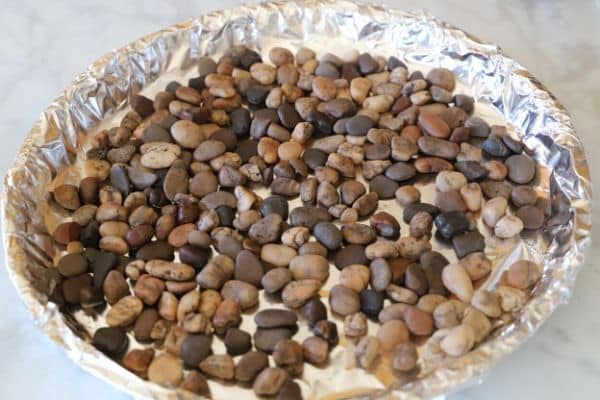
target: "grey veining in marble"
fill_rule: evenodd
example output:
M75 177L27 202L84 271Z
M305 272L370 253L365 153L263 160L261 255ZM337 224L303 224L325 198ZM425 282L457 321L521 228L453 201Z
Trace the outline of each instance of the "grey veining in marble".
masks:
M0 9L0 55L0 131L2 142L0 149L0 171L4 174L31 125L55 95L94 59L145 34L213 9L230 7L240 3L236 0L222 0L215 2L184 0L131 0L118 2L61 0L54 1L4 0ZM585 144L594 184L600 167L600 1L482 0L445 1L441 0L388 0L381 3L405 9L426 8L435 15L486 40L497 43L545 84L572 113L577 131ZM481 385L474 386L450 397L454 399L572 399L597 398L600 391L600 347L597 339L600 328L597 306L600 302L600 249L594 236L594 245L579 276L573 297L568 305L559 308L536 335L516 352L499 363ZM0 322L0 399L22 399L126 399L125 395L82 371L33 325L6 276L5 268L0 268L0 302L3 310ZM599 210L594 208L593 223L599 224Z

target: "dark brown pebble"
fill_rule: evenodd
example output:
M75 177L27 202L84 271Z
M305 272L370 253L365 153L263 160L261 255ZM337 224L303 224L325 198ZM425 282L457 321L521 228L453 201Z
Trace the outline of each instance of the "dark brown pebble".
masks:
M350 117L356 114L357 110L356 106L352 100L344 98L338 98L325 103L325 110L328 114L337 119Z
M341 74L342 78L350 82L356 77L360 77L360 73L356 64L354 63L343 63L341 67Z
M327 160L328 156L324 151L317 149L311 148L305 150L302 156L302 160L306 163L307 166L313 170L320 166L324 166Z
M376 319L379 313L383 307L384 299L383 293L372 289L366 289L359 293L360 301L360 308L363 313L372 319Z
M82 204L96 204L98 201L99 186L99 182L97 178L93 177L86 177L81 180L79 184L79 194Z
M220 206L215 209L219 219L219 226L224 226L228 227L233 228L233 221L237 211L227 206Z
M313 229L313 233L317 240L323 244L329 250L335 250L340 247L343 239L341 231L333 223L327 222L320 222L315 225Z
M411 164L403 162L397 162L388 167L385 171L385 176L395 181L400 182L410 179L416 175L416 171L415 167Z
M226 333L224 340L224 343L228 354L235 356L246 353L252 349L252 343L250 334L244 331L237 328L229 328Z
M283 385L277 395L276 400L302 400L302 394L300 386L297 383L290 379L288 379Z
M260 311L254 316L254 320L258 328L264 328L268 329L272 328L291 327L296 326L297 320L296 312L291 311L283 309L266 309Z
M364 53L359 56L358 61L358 66L360 71L362 75L367 75L376 72L379 68L379 64L369 53Z
M354 201L367 192L364 185L360 182L356 180L345 180L340 186L341 201L345 204L351 206L354 202Z
M307 321L310 328L314 327L317 322L327 319L327 310L324 304L320 299L315 297L309 300L303 307L303 314Z
M212 354L211 345L212 347L212 336L201 334L188 334L182 342L181 345L181 352L180 354L185 366L188 368L196 368L200 362Z
M224 191L217 191L215 192L209 193L202 198L200 202L209 210L215 209L220 206L225 205L231 208L236 208L237 204L237 201L235 197L232 193Z
M465 111L465 112L470 114L473 111L474 107L474 99L470 96L462 94L458 94L454 96L454 100L455 106L460 108Z
M266 353L258 351L250 351L241 357L235 369L235 379L240 382L252 382L257 375L265 368L268 367L268 357Z
M72 241L78 240L81 232L82 226L75 222L66 222L59 224L54 233L54 239L59 243L65 245Z
M289 197L294 197L298 195L300 190L300 186L298 182L292 179L276 177L270 185L271 193L277 194Z
M251 284L255 286L260 287L261 280L264 274L263 265L255 254L248 250L242 250L237 254L234 275L234 279L243 281Z
M159 125L152 123L141 133L141 140L143 143L156 142L171 142L173 141L168 131Z
M70 277L74 276L79 275L87 271L88 267L88 263L86 258L82 255L78 253L64 255L59 261L57 267L60 274L65 277Z
M131 249L137 249L150 241L154 234L154 229L152 225L148 224L142 224L131 228L126 232L125 239L129 245Z
M446 296L448 293L442 281L442 271L445 266L449 264L449 262L441 253L434 251L426 251L420 255L419 261L427 279L429 288L429 294L436 294Z
M511 200L513 204L517 207L521 207L527 205L534 205L538 197L536 191L531 186L525 185L522 185L514 187L511 193Z
M151 340L150 334L153 327L156 322L160 317L157 310L153 308L145 308L142 312L136 319L133 331L135 339L140 342L146 342Z
M404 285L409 289L415 292L420 296L426 295L429 288L427 279L425 273L420 264L416 263L412 263L407 266L404 277Z
M276 214L280 215L283 220L287 220L288 216L288 209L289 211L288 201L285 197L277 195L271 195L263 200L260 205L259 209L263 218L271 214Z
M439 212L439 209L435 206L430 204L424 203L414 203L405 207L403 211L403 221L408 224L414 215L421 211L426 212L435 218Z
M174 258L174 248L169 244L165 241L158 240L148 243L139 249L136 253L136 259L147 261L153 259L159 259L168 261L172 261Z
M475 230L476 231L470 231L454 237L452 240L452 244L457 257L460 259L471 253L476 252L480 252L484 250L485 246L485 240L479 231Z
M128 348L129 342L125 329L121 327L107 327L96 330L93 337L93 345L110 357L117 357L125 352Z
M419 148L422 153L430 156L439 157L445 159L451 160L455 159L459 151L459 146L455 143L449 141L428 136L423 136L418 139L417 143Z
M490 127L488 123L479 117L472 116L465 121L465 127L470 128L471 136L485 138L489 136L490 132Z
M370 160L383 160L388 159L391 153L391 150L390 146L383 143L368 143L363 146L364 149L365 159Z
M230 115L231 121L231 129L234 134L238 136L242 136L248 134L250 128L251 118L250 112L246 108L240 107L233 110Z
M376 230L378 235L382 236L389 239L397 239L400 234L400 226L398 222L395 217L388 213L383 211L375 214L370 218L370 223L372 227Z
M320 137L332 134L334 121L330 116L324 113L320 112L316 110L311 110L307 116L306 121L312 123L315 129L315 136Z
M377 193L380 199L389 199L394 198L395 192L399 187L398 183L391 179L383 175L378 175L372 179L369 183L369 191Z
M544 221L544 212L535 206L527 205L526 206L520 207L515 214L523 223L525 229L539 229L543 225Z
M117 267L119 262L119 258L116 254L108 252L100 251L95 258L91 264L91 268L93 272L93 287L100 289L108 273L113 269Z
M210 139L213 140L219 141L225 144L227 151L232 151L236 149L237 143L237 138L235 134L228 128L221 128L211 134Z
M80 275L71 277L67 279L62 283L63 295L66 302L70 304L78 304L82 301L80 295L82 289L91 287L92 281L92 276L86 273Z
M153 101L145 96L138 94L132 96L130 104L133 110L137 112L143 119L151 115L154 111Z
M279 119L282 125L289 130L293 130L296 125L302 121L298 113L293 105L289 103L284 103L278 107L277 111Z
M488 173L487 169L477 161L458 161L454 164L456 169L456 170L464 174L468 181L477 181L482 179L486 177Z
M258 142L259 141L251 139L247 139L239 142L237 148L235 152L239 155L243 163L247 163L253 156L257 156L258 152L257 150Z
M306 206L301 206L294 209L290 213L290 224L293 226L303 226L307 227L311 229L319 222L327 222L331 221L331 217L325 208L312 206L311 204Z
M268 329L258 328L253 336L254 344L257 350L263 351L268 353L272 352L275 346L280 340L292 338L297 331L297 327L293 328L284 327L286 328L274 328Z
M216 246L218 252L227 256L233 259L235 259L240 251L243 249L243 245L237 238L230 236L225 236L220 238Z
M211 254L210 248L203 248L189 244L187 244L179 248L179 257L181 262L187 264L191 265L197 270L202 269L206 264Z
M361 245L355 244L350 244L338 250L334 258L334 263L336 267L340 270L349 265L356 264L368 265L369 261L366 256L365 251L365 247Z

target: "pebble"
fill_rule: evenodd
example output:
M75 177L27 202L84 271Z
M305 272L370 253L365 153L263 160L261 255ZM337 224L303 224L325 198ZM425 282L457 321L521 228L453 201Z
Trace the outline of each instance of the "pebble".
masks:
M472 116L465 121L465 127L469 128L471 136L485 138L489 136L490 132L490 127L487 122L480 118L481 117Z
M455 78L453 72L447 69L443 68L435 68L430 70L426 77L427 81L434 85L442 88L450 92L454 91L455 85Z
M375 229L378 235L390 239L397 239L400 234L400 226L398 222L395 217L390 214L386 212L382 211L372 215L369 221L371 226Z
M407 206L411 204L419 202L421 197L420 192L415 186L410 185L406 185L398 188L395 193L395 197L398 202L403 206Z
M261 259L271 265L278 267L287 267L292 259L297 255L297 251L293 248L283 245L269 243L263 246L261 250Z
M451 132L450 129L444 120L438 116L430 112L421 112L418 117L418 123L422 130L427 134L434 137L444 139L449 137Z
M369 370L374 369L376 361L378 361L383 351L382 344L379 339L373 336L364 336L358 343L355 352L355 359L358 366L364 369Z
M483 252L476 252L468 255L459 261L460 264L466 271L471 279L471 280L476 281L485 277L491 272L492 266L490 261Z
M369 190L377 194L378 198L383 200L388 199L394 198L395 192L399 187L398 183L391 179L386 176L378 175L372 179L369 183Z
M333 286L330 291L329 298L330 307L332 311L342 316L357 313L360 309L360 299L358 294L353 290L339 284Z
M519 234L523 229L524 225L522 220L516 216L510 215L505 215L498 220L494 228L494 233L497 237L504 238L510 238L515 236Z
M404 322L400 320L393 319L383 323L378 327L377 338L380 342L382 350L387 353L393 351L395 347L401 343L408 342L410 339L410 334Z
M200 362L209 356L212 352L211 348L212 342L212 336L201 334L189 334L182 340L180 354L185 366L188 368L196 368Z
M523 224L524 229L537 229L541 228L544 222L545 217L543 211L537 207L529 205L525 205L527 206L520 207L514 215L521 220Z
M351 205L361 196L367 192L364 186L360 181L352 180L347 180L342 183L339 188L340 190L340 196L342 203L347 205Z
M296 326L297 321L297 317L295 313L291 311L282 309L264 309L255 314L254 320L258 328L269 329L269 328L292 327Z
M325 257L318 255L299 255L290 260L289 269L294 280L311 279L316 279L325 282L329 276L329 262Z
M262 370L255 379L253 385L253 389L256 394L260 396L274 396L281 390L288 378L288 375L284 369L272 367L269 367Z
M504 277L507 285L517 289L527 289L535 284L539 279L541 275L541 269L536 263L526 260L519 260L512 264L505 273Z
M442 280L445 287L462 301L466 303L470 302L473 295L473 286L470 277L464 268L459 264L448 264L442 271Z
M482 209L482 218L486 225L490 227L495 227L497 223L505 214L506 210L508 206L508 200L504 197L496 197L487 201L484 205Z
M437 229L440 234L446 239L450 239L457 235L466 231L469 227L469 221L464 213L455 211L450 211L452 212L447 212L437 215L434 221Z
M455 143L449 142L445 140L427 136L423 136L418 139L417 143L420 150L424 154L445 159L452 160L456 158L459 152L459 146Z
M226 333L224 340L224 342L228 355L235 356L244 354L251 350L252 346L251 337L248 333L237 328L229 328Z
M374 229L368 225L357 223L352 223L348 224L344 224L341 231L345 241L351 244L356 244L365 245L370 243L374 241L376 237L376 233Z
M505 145L501 138L495 135L491 135L482 143L482 148L485 152L491 156L504 158L510 155L511 151Z
M144 379L147 379L147 372L148 368L154 357L155 351L151 348L146 349L135 349L126 354L122 361L123 362L123 366L137 375Z
M413 158L413 156L417 154L419 150L418 146L411 140L403 136L393 136L391 140L391 156L393 160L406 162Z
M410 164L403 162L397 162L388 167L385 171L385 176L395 181L400 182L410 179L416 175L416 170L414 166Z
M257 256L249 250L242 250L237 254L234 275L234 279L242 281L258 287L263 279L264 273L262 264Z
M240 306L243 311L258 304L258 291L256 287L246 282L238 280L232 280L225 282L221 290L221 294L224 299L228 299L229 298L235 300Z
M479 231L475 230L476 231L469 231L452 238L452 244L457 257L460 259L471 253L476 252L480 252L484 250L485 246L485 240Z
M241 382L252 382L255 378L264 368L268 367L268 357L266 353L258 351L250 351L242 356L235 367L235 380Z
M106 327L104 328L100 328L95 331L93 338L93 345L110 357L117 357L125 352L129 344L129 340L124 329L121 327Z
M284 288L282 294L282 300L287 307L294 308L298 308L302 306L312 297L317 293L321 286L322 282L314 279L304 279L306 280L293 281L287 284Z
M164 353L155 357L148 367L148 379L152 382L169 387L177 387L183 378L183 369L181 360L174 356L168 353Z
M291 226L304 226L310 229L312 229L317 223L322 221L327 222L331 220L331 217L325 208L312 206L313 205L307 205L294 208L291 212L289 217Z
M498 318L502 314L502 310L500 306L500 298L495 292L491 292L486 290L477 290L474 294L471 300L472 306L483 313L487 316L491 318Z
M270 329L259 328L254 332L253 339L254 345L257 350L263 351L271 354L273 350L278 342L282 340L289 339L296 333L297 327L283 327L281 328L268 328Z
M292 275L288 268L278 268L274 268L270 270L265 274L261 280L261 284L263 288L267 293L271 294L275 293L279 291L292 280Z
M408 342L404 343L401 343L394 349L392 359L392 368L397 371L402 372L408 372L412 370L416 367L418 360L418 355L416 347L412 342Z
M438 207L441 212L452 212L450 211L466 212L467 208L462 196L458 190L450 190L445 192L439 192L439 191L435 193L434 204Z
M446 335L440 342L440 348L448 355L456 357L462 356L471 350L475 343L475 335L472 327L466 324L462 324L450 329Z
M319 337L315 336L312 336L305 339L302 344L303 354L303 358L308 362L315 365L319 366L324 364L328 361L329 357L329 345L327 341Z
M272 355L276 365L286 371L290 376L301 376L303 371L303 347L297 342L290 339L283 339L276 344L273 350Z
M432 315L424 311L423 311L416 307L408 307L404 313L404 320L409 331L413 334L419 336L428 336L432 334L434 329L434 321Z
M369 130L375 126L375 121L365 115L359 114L352 117L347 120L346 125L346 131L348 135L353 136L366 136Z
M147 261L145 268L147 272L151 275L164 280L183 281L187 281L193 279L195 275L195 269L191 266L186 264L166 261L164 260L155 259Z
M535 205L536 201L538 197L536 192L531 186L525 185L521 185L513 187L511 194L510 199L516 207L520 207L530 205Z
M373 289L366 289L359 292L360 304L360 310L366 315L374 319L376 318L383 307L384 299L382 292L377 291ZM367 280L368 283L368 277Z
M202 372L211 377L226 380L232 380L235 375L235 368L233 358L229 355L221 354L216 355L211 355L206 358L199 363L199 367Z
M510 156L506 159L505 164L508 170L508 175L509 179L518 184L524 184L528 183L533 180L535 176L536 168L535 161L531 158L524 154L518 154Z
M357 264L353 264L342 268L340 275L340 283L344 286L353 290L358 293L359 293L366 289L369 283L369 279L370 273L369 269L365 265Z
M304 317L305 317L310 328L312 328L320 321L327 319L327 310L325 306L319 298L315 297L307 301L302 310Z
M342 242L343 238L341 231L333 224L329 222L320 222L315 225L313 229L313 233L319 242L321 242L327 249L332 250L339 248Z
M454 171L442 171L437 174L435 181L437 190L441 192L446 192L452 190L458 190L467 184L467 180L465 176L460 172Z

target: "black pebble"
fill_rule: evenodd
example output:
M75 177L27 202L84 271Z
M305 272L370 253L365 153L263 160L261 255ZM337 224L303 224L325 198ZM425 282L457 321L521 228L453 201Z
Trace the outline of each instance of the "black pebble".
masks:
M316 110L311 110L307 116L306 120L314 125L315 133L314 137L320 137L330 135L333 133L333 127L334 121L331 117L324 113L320 112Z
M457 235L462 233L469 229L469 220L463 212L455 211L449 211L451 212L442 213L436 216L434 220L435 225L439 233L445 238L450 239Z
M382 292L377 291L373 289L367 289L362 291L359 295L360 299L360 307L362 312L371 318L377 318L379 313L383 307L384 299Z
M327 319L327 310L324 304L320 299L315 297L309 300L303 307L303 313L310 328L314 327L317 322Z
M289 208L287 199L282 196L278 195L272 195L263 200L263 201L260 205L260 211L262 216L264 217L271 214L279 214L285 222L286 219L287 221Z
M241 107L233 110L230 115L231 121L231 129L234 134L238 136L242 136L248 134L250 128L251 118L250 112L245 108Z
M101 328L96 331L93 338L93 344L101 351L111 357L117 357L125 352L128 346L129 342L125 329L121 327L104 327L106 328Z
M252 349L252 343L250 334L244 331L237 328L229 328L226 333L224 340L224 343L228 354L235 356L246 353Z

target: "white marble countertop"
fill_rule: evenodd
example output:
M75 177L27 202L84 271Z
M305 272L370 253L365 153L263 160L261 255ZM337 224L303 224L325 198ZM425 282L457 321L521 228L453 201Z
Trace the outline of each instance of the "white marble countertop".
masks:
M3 0L0 15L0 53L2 57L0 64L0 132L2 139L0 150L0 171L4 175L32 124L51 99L94 59L145 34L210 10L234 6L239 0L221 0L217 2L182 0L75 1ZM597 177L600 163L600 1L463 0L450 2L442 0L388 0L383 3L406 9L426 8L436 15L488 41L495 42L532 71L572 113L578 134L584 141L592 173ZM449 397L453 399L565 399L597 398L600 387L600 349L598 338L600 319L598 312L600 285L600 243L595 242L580 273L570 304L559 308L536 335L513 354L500 362L482 383ZM5 268L0 268L0 303L3 307L0 325L0 398L5 400L20 399L126 399L126 395L83 371L66 357L62 350L41 333L32 322L8 279ZM600 215L595 207L593 221L598 224Z

